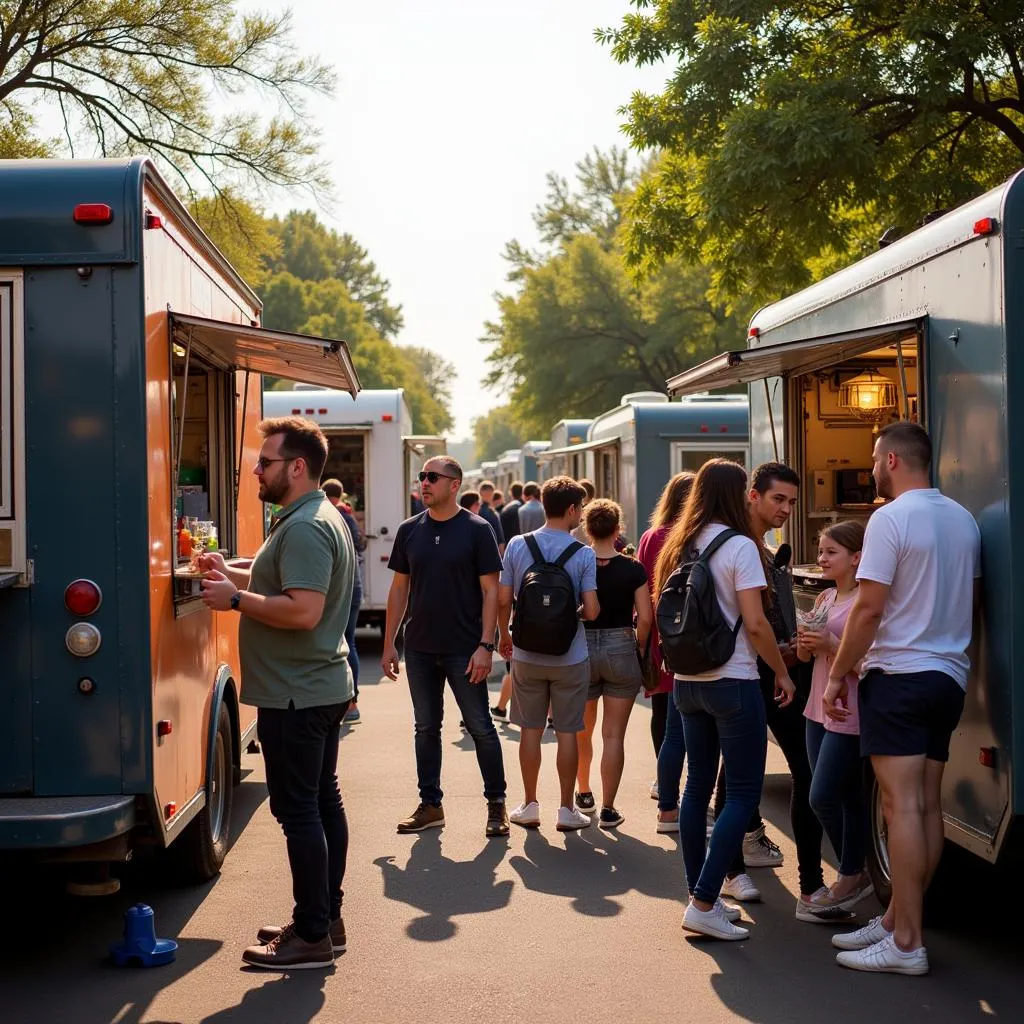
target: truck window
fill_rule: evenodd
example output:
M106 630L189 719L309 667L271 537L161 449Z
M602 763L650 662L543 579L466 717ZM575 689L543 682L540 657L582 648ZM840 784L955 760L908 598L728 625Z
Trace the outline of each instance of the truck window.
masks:
M233 374L209 366L177 343L172 348L172 456L170 473L177 471L174 507L172 513L177 565L180 571L189 565L188 540L181 537L181 528L187 528L192 539L192 550L201 545L208 549L213 542L226 556L236 553L234 474L235 468ZM176 600L192 599L198 592L198 581L186 579L174 587Z
M367 529L366 518L367 506L366 487L367 435L364 431L354 432L338 431L327 428L326 432L329 448L328 456L322 479L336 478L341 481L355 517L364 533Z

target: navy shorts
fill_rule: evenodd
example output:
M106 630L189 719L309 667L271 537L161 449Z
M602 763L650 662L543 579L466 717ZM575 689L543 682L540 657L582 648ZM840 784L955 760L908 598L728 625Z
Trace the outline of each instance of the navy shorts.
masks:
M938 670L890 675L874 668L862 679L858 691L862 756L908 756L923 755L928 759L940 762L948 762L950 741L964 708L965 692L952 677Z

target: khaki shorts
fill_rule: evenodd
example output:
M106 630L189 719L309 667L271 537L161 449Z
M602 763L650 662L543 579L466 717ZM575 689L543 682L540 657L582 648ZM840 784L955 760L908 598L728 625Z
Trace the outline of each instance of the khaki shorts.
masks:
M603 696L634 700L643 685L634 632L631 628L586 629L590 667L589 700L596 700Z
M546 727L549 707L556 732L577 733L584 729L584 715L590 678L589 662L585 660L574 665L545 666L512 659L512 694L509 720L522 728L542 729Z

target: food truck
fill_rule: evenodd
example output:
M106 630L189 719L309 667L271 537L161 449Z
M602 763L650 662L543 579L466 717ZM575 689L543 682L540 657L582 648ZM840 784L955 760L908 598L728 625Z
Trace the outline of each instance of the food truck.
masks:
M509 490L513 482L540 482L540 466L537 458L550 447L550 441L526 441L521 448L506 451L500 455L497 461L493 481L497 489L501 491L508 501L511 497Z
M411 515L410 497L413 487L418 488L417 474L427 458L447 452L444 437L414 434L412 417L403 389L362 390L354 400L347 392L300 386L294 390L269 391L264 394L264 412L266 416L299 415L319 423L330 445L323 479L336 478L342 482L354 516L367 539L367 547L363 557L363 594L359 615L359 625L384 627L391 574L387 567L398 525Z
M1022 440L1013 407L1024 417L1024 405L1011 406L1017 354L1024 341L1024 174L1018 174L1000 187L926 225L829 278L759 311L750 322L747 344L678 375L667 383L675 395L740 384L750 385L752 461L780 458L798 470L803 480L799 510L790 521L798 602L808 604L823 584L813 564L820 527L840 519L867 520L879 504L871 474L873 441L880 426L897 419L917 421L928 429L934 445L934 485L975 514L982 535L983 617L977 624L966 707L953 742L944 781L943 806L947 839L991 861L1024 854L1024 663L1015 653L1024 636L1014 625L1014 609L1024 573L1024 546L1017 544L1012 509L1024 507L1024 472L1013 473L1013 454ZM877 788L872 779L870 870L883 902L890 890L886 829Z
M206 547L216 544L226 557L253 555L264 538L264 516L253 471L260 447L261 373L358 391L358 378L344 343L262 329L259 299L199 228L148 159L92 161L0 161L0 666L0 850L103 867L127 859L139 846L171 847L190 878L206 879L218 872L231 836L232 784L240 779L240 755L254 733L255 711L240 704L236 613L213 613L202 603L184 534L185 521L205 524ZM112 891L117 880L93 879L85 891Z
M617 501L624 511L623 535L635 544L645 529L667 480L678 471L696 469L709 458L723 456L748 465L747 398L743 395L718 395L671 403L667 395L656 392L638 392L622 396L619 406L593 419L585 442L547 450L538 458L545 463L558 459L585 458L584 474L594 482L597 496Z
M547 459L538 459L538 480L545 481L555 476L566 475L577 480L587 477L586 452L579 452L572 455L559 454ZM552 450L559 450L585 443L592 419L563 419L554 425L548 447L543 455Z

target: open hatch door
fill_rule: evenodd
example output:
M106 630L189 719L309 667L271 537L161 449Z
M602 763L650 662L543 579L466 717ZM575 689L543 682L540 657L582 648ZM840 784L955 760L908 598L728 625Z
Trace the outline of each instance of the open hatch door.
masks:
M909 321L811 339L725 352L675 376L666 382L670 396L678 397L773 377L791 377L813 372L861 355L877 348L892 345L899 341L917 340L921 326L920 321Z
M361 388L348 346L345 342L272 330L265 328L203 318L170 311L172 337L176 343L186 347L216 368L227 370L239 370L271 375L299 382L345 391L354 397Z

